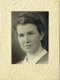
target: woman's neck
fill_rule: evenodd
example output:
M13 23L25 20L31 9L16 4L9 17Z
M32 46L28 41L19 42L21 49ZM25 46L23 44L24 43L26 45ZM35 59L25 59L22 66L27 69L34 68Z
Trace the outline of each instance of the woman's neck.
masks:
M38 49L35 53L29 54L31 53L27 53L27 59L28 57L27 61L29 62L33 61L31 60L33 59L43 51L43 48L41 44L40 45Z

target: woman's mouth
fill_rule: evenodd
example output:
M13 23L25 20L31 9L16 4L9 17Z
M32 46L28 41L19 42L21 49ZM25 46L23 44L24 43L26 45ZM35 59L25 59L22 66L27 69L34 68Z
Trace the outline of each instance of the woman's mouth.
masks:
M27 48L31 48L32 45L26 45L23 47Z

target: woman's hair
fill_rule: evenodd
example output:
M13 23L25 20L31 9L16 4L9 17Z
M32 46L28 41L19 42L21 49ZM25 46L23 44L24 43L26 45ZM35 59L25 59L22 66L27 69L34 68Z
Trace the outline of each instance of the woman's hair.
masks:
M29 23L32 24L36 25L37 27L38 32L41 34L41 32L44 32L45 34L45 27L40 18L39 14L36 12L21 12L17 18L17 19L14 23L14 29L16 30L17 25L20 24L24 25Z
M20 12L20 13L17 18L17 19L14 23L14 28L16 32L16 28L18 24L20 24L24 25L29 23L32 24L36 25L37 29L40 35L42 32L45 34L45 27L40 18L40 15L36 12ZM43 47L45 44L45 35L42 41L41 42Z

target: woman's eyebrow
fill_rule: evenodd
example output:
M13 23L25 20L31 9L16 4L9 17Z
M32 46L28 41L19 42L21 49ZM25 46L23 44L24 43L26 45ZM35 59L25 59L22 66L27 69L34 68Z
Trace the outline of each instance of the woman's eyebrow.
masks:
M26 33L34 33L34 31L29 31ZM17 35L24 35L24 33L20 33Z
M34 33L34 31L28 31L30 32L26 32L29 33Z

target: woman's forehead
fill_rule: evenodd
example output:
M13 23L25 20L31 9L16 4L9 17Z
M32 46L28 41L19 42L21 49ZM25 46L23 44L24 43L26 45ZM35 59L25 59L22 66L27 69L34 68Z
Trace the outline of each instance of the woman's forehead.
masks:
M18 33L23 32L28 32L33 31L37 31L37 26L33 24L26 24L24 25L18 25L17 27L17 31Z

